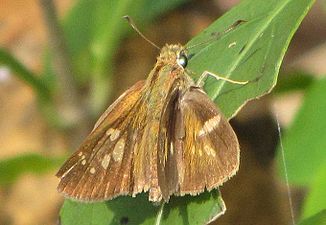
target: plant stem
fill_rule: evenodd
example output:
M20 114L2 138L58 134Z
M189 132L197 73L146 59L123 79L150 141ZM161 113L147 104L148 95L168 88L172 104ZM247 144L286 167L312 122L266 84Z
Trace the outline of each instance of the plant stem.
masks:
M54 54L54 66L56 74L58 78L58 88L59 90L56 94L60 116L64 119L64 123L68 124L67 128L67 133L72 135L69 138L70 145L74 147L79 143L89 129L90 120L88 111L85 108L76 82L74 78L73 69L69 52L64 38L64 34L59 24L55 6L52 0L40 0L40 4L42 9L49 34L49 38Z

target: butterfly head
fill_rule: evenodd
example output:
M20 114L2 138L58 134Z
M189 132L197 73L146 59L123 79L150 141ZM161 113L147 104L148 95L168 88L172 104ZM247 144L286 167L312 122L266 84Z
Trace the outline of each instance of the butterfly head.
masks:
M158 61L163 63L166 64L172 64L177 65L182 69L186 68L186 67L188 63L188 57L186 49L180 44L174 44L168 45L167 43L161 50L160 54L158 58Z

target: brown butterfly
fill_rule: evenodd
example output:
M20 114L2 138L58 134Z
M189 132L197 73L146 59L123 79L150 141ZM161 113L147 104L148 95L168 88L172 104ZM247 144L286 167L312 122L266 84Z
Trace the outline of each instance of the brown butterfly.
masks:
M107 109L97 122L93 130L75 153L66 161L56 175L61 179L57 189L67 197L82 201L100 201L109 200L121 195L130 195L134 196L142 192L149 192L149 200L155 202L163 201L168 202L171 195L196 195L207 190L209 191L221 185L238 171L239 163L239 145L236 135L227 120L201 87L201 80L212 73L205 72L197 84L190 78L186 69L188 59L186 47L176 43L176 45L166 45L162 48L155 65L146 81L140 81L125 92Z

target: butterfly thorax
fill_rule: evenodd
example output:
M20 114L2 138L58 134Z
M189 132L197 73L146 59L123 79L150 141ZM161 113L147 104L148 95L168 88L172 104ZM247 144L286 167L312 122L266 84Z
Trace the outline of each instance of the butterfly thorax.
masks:
M176 94L180 90L184 90L194 84L192 80L185 72L185 68L177 62L181 54L184 54L184 47L180 44L168 45L167 43L161 50L160 54L157 58L157 61L153 69L150 73L148 78L147 78L143 97L150 108L151 116L156 110L159 114L162 110ZM158 114L157 117L161 117Z
M169 64L173 65L176 64L178 58L180 54L180 53L184 51L184 47L180 44L166 44L161 50L159 57L158 55L157 61L158 63Z

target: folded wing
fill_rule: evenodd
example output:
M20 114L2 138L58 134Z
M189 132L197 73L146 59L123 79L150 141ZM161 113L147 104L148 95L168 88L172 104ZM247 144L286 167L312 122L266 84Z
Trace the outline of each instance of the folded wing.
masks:
M209 98L204 91L197 87L191 87L180 97L179 106L175 130L175 137L174 144L176 149L175 152L181 160L178 165L179 181L179 195L190 194L195 195L204 191L205 189L210 190L219 186L236 173L239 166L239 146L237 138L232 128L225 117L221 113L213 102Z

